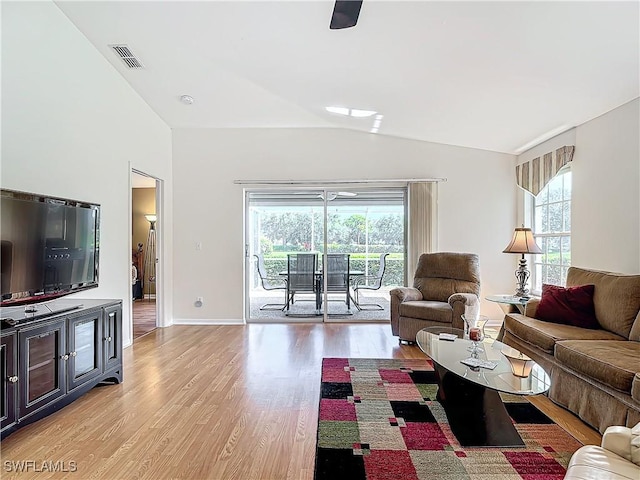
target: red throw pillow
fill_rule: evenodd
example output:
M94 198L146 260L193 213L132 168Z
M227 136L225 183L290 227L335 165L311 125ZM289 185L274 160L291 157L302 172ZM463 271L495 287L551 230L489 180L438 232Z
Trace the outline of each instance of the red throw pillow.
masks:
M536 318L549 322L569 325L592 329L600 329L601 327L595 315L595 309L593 301L594 285L585 285L566 288L554 285L543 284L541 300L536 310Z

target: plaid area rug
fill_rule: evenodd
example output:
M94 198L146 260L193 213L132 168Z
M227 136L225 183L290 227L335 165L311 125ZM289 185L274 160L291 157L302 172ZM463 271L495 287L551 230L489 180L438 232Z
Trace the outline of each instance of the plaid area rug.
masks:
M506 408L525 444L525 448L462 448L451 431L445 412L436 398L437 387L434 369L429 360L324 358L323 363L315 470L315 480L343 479L358 480L460 480L465 479L476 480L563 480L570 457L582 445L522 397L503 396Z

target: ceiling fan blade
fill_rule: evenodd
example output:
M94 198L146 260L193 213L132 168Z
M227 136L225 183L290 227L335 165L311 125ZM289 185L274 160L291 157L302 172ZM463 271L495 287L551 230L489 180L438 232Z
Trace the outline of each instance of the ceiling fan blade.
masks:
M349 28L355 26L357 22L363 1L361 0L336 0L330 24L330 29L340 29Z

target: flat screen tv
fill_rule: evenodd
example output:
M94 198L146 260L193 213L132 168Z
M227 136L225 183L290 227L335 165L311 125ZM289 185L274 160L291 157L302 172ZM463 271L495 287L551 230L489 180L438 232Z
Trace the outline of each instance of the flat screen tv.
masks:
M1 306L26 305L49 300L98 286L100 205L92 203L3 189L0 192L0 234L1 238L0 275Z

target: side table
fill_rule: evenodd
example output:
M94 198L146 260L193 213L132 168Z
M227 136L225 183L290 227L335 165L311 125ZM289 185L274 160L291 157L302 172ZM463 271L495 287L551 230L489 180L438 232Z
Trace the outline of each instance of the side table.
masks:
M492 295L485 297L486 300L499 303L505 314L510 313L517 313L524 314L526 304L530 298L523 298L511 295Z

